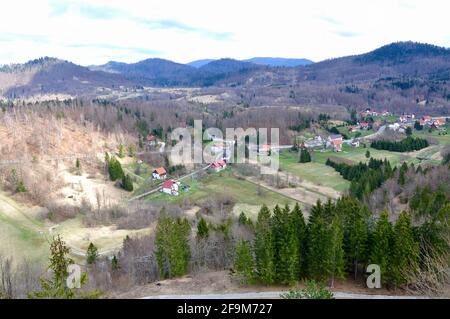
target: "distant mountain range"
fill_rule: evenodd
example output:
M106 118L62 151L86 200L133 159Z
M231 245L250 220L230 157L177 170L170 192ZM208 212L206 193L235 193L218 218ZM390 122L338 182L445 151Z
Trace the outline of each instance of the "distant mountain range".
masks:
M250 59L242 60L244 62L248 62L256 64L277 67L292 67L308 65L314 63L313 61L306 59L283 58L263 57L255 57ZM212 59L202 59L194 61L186 64L194 67L199 68L211 62L216 61Z
M185 65L167 60L153 58L130 64L112 61L100 66L83 67L70 62L52 58L37 59L24 64L9 65L0 67L0 95L11 97L48 93L65 93L73 95L94 94L100 89L107 88L146 86L189 86L193 87L218 86L269 86L297 85L306 82L311 83L333 85L347 84L353 86L363 82L365 86L394 87L429 86L431 90L444 90L450 81L450 50L432 45L409 42L400 42L384 46L366 54L351 56L314 63L309 60L273 58L255 58L244 61L230 59L208 60L198 60Z

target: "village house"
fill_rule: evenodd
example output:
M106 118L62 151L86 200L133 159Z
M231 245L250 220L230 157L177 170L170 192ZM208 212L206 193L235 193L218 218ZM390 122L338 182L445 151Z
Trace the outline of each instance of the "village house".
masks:
M342 135L333 135L335 134L328 136L328 141L327 146L332 146L334 151L337 152L341 152L342 150L343 139Z
M445 125L446 123L446 122L445 118L439 118L432 123L438 128Z
M425 124L429 125L433 124L433 120L432 120L431 116L425 115L427 116L423 116L422 119L423 120Z
M369 128L369 123L367 122L361 122L360 124L360 128L363 130L368 130Z
M397 131L401 126L399 123L396 123L388 125L388 128L393 131Z
M264 144L258 147L258 155L263 156L270 156L271 148L269 144Z
M163 184L161 190L161 192L171 195L176 196L180 195L179 194L180 183L173 180L166 180Z
M401 123L406 123L410 121L415 119L415 114L405 114L401 115L399 119Z
M162 180L166 179L167 175L167 173L164 167L160 167L153 171L152 176L154 180Z
M359 128L357 127L359 126L349 126L348 128L348 132L351 133L357 132Z
M213 172L218 172L224 170L227 166L226 161L222 159L215 162L210 165L210 170L215 171Z
M360 140L357 138L354 137L348 140L343 141L344 143L353 147L355 147L355 148L360 146Z
M146 140L145 138L145 143L149 146L153 146L157 145L157 137L153 135L147 135Z
M387 117L385 116L390 116L391 114L389 111L385 110L382 112L382 116Z
M314 136L316 137L306 140L303 144L304 146L309 149L323 147L327 143L324 143L324 139L320 136ZM298 147L301 145L297 144Z

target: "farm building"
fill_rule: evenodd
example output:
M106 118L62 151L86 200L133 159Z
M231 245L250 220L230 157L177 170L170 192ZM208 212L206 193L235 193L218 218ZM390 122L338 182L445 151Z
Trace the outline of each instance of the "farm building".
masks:
M369 128L369 123L367 122L361 122L360 124L360 128L364 130L368 130Z
M258 155L266 156L270 156L271 148L269 144L264 144L258 147Z
M210 169L211 170L215 172L218 172L224 170L227 166L226 161L224 160L219 160L211 164Z
M341 152L342 150L343 139L342 135L338 134L340 135L331 135L328 137L328 141L327 146L332 146L334 151L337 152Z
M147 135L146 140L145 138L145 143L149 146L153 146L157 145L157 137L153 135Z
M176 181L172 180L168 180L164 182L162 186L161 192L171 195L176 196L180 195L179 194L180 183Z
M167 173L164 167L160 167L153 171L152 175L153 179L158 180L164 180L166 178L167 174Z

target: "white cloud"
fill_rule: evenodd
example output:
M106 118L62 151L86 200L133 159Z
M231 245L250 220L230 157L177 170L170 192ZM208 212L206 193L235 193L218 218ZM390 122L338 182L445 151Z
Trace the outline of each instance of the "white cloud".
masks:
M0 63L21 62L41 56L54 56L85 65L104 63L110 60L131 62L150 57L160 57L182 62L203 58L218 58L222 57L245 58L256 56L275 56L309 58L316 61L328 58L365 52L391 42L409 40L432 43L443 46L450 46L450 27L447 16L450 6L447 1L432 0L422 1L388 0L374 1L351 0L329 1L323 0L305 1L293 0L253 1L231 0L223 1L199 0L171 0L159 1L139 0L117 1L97 0L93 1L81 0L58 1L52 0L4 0L2 4L2 18L0 22Z

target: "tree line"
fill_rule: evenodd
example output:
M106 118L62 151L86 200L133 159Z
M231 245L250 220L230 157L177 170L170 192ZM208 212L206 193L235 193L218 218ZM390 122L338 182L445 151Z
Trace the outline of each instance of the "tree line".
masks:
M414 138L414 137L409 136L404 139L400 141L396 141L382 140L374 141L371 143L371 147L380 150L385 150L397 152L408 152L420 150L429 146L429 142L425 139L420 138L418 137Z
M333 203L329 201L323 205L320 201L312 208L307 224L298 203L291 211L288 206L281 208L277 206L271 211L264 205L259 212L255 228L255 237L253 241L240 240L235 247L235 269L242 283L283 284L292 284L300 280L308 280L331 281L332 287L336 279L342 279L351 274L356 278L363 273L367 264L376 264L380 266L382 283L391 286L399 286L413 283L414 275L426 266L422 258L426 250L443 254L448 251L448 246L443 245L443 239L449 230L441 226L450 216L450 205L448 200L438 209L440 218L418 226L413 226L411 213L402 212L395 223L391 223L387 209L375 220L369 210L357 200L349 197L344 197Z
M360 200L362 199L383 184L383 182L392 177L397 168L393 169L389 161L370 158L369 163L363 163L361 162L356 165L350 165L346 163L339 163L327 158L326 165L334 168L345 179L351 182L349 193Z

